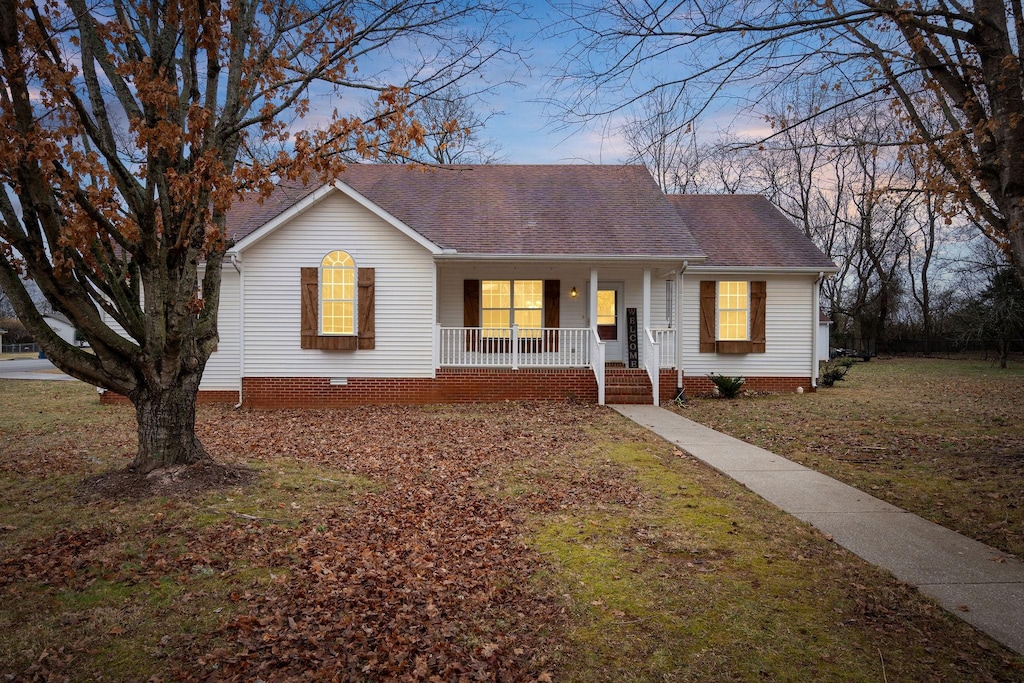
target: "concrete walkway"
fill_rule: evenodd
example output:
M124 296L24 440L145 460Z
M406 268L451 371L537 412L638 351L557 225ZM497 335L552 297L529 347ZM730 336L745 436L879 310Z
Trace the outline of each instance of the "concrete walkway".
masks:
M897 579L915 585L943 607L1018 653L1024 654L1024 564L1009 555L940 526L780 456L698 424L675 413L651 405L613 405L613 409L737 481L786 512L818 528L836 542L871 563L890 571Z

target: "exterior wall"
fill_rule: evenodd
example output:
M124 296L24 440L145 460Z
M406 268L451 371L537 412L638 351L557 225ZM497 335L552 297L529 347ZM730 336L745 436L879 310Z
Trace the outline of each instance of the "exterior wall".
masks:
M812 326L818 324L817 311L813 309L814 275L779 276L695 274L690 270L684 278L683 345L683 365L686 375L703 377L710 373L747 377L749 382L753 377L803 378L803 384L796 384L807 390L815 351L812 347ZM699 353L699 296L700 280L765 280L767 284L766 303L766 353L733 354Z
M246 377L243 381L244 406L255 408L337 408L370 404L411 404L492 402L510 400L575 400L592 403L597 402L597 386L593 373L588 369L520 369L451 368L439 370L435 379L425 378L353 378L345 385L332 385L329 377Z
M239 337L239 298L240 276L233 266L226 264L222 270L221 298L218 314L218 344L207 363L200 386L200 392L234 392L232 404L238 401L238 392L240 388L239 365L240 342Z
M435 288L435 266L430 252L350 199L337 191L243 252L245 340L244 377L365 378L369 377L428 378L433 375L433 335ZM300 267L319 266L323 257L332 250L344 250L352 256L357 267L375 267L375 350L330 351L300 348Z

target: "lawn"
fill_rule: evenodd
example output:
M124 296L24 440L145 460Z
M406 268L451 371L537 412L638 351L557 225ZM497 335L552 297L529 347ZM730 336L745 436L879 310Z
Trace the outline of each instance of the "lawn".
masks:
M733 400L698 398L676 410L689 418L804 464L935 522L1017 556L1024 558L1024 364L1018 362L1001 371L994 362L972 359L882 358L854 365L843 381L815 393L746 396Z
M252 479L203 492L124 498L103 495L95 475L130 463L134 438L130 408L98 405L94 391L80 383L0 382L0 674L11 680L257 679L579 681L833 680L1018 681L1024 678L1024 661L930 602L735 484L605 408L561 403L371 408L343 411L236 411L220 406L200 407L199 433L221 462L252 469Z

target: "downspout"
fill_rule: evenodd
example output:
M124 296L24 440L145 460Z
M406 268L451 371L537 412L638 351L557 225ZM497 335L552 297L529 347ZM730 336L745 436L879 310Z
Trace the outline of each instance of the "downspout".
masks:
M238 402L234 407L235 410L241 408L243 401L243 389L242 382L244 374L244 293L245 289L244 284L244 275L241 268L238 254L233 251L230 255L230 262L238 274L239 278L239 295L238 299L239 313L239 333L238 337L239 359L239 370L238 374L239 378Z
M811 389L816 389L819 372L819 362L817 356L817 351L820 322L820 286L825 277L825 272L819 272L813 289L812 302L813 307L812 314L812 332L811 339L812 343L811 362Z
M676 394L674 400L682 403L686 402L683 380L684 371L683 366L683 348L682 329L683 301L683 282L684 274L688 267L688 261L684 261L679 270L676 277L675 316L675 362L677 370Z

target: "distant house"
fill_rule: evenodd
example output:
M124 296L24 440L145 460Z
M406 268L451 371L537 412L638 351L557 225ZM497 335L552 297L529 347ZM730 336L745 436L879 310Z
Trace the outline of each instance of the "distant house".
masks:
M424 169L390 165L352 165L335 183L324 185L283 184L261 204L253 199L235 204L229 215L229 234L235 241L223 268L218 348L207 363L200 397L270 407L574 398L594 402L659 402L672 399L681 385L689 392L711 390L708 372L745 376L750 389L782 391L814 388L818 372L819 282L838 269L791 223L761 196L665 196L643 166L459 166Z
M55 312L42 315L44 320L59 337L69 344L75 344L77 339L76 334L76 329L67 317L58 312Z
M0 328L0 352L2 352L3 346L3 338L6 333L7 335L7 330L5 329Z

